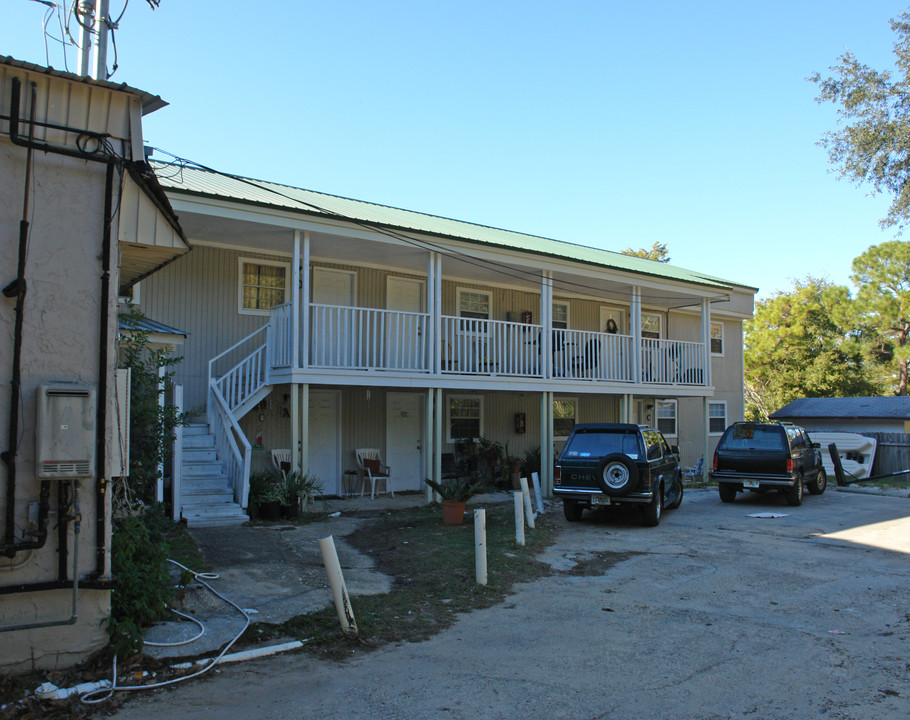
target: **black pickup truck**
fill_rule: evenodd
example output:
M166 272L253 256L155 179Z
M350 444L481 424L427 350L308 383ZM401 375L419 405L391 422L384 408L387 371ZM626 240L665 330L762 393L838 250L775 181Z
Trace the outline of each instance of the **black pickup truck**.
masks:
M785 495L789 505L798 506L802 502L804 482L812 494L822 494L826 488L827 480L818 443L813 443L803 428L787 423L739 422L726 429L715 451L711 476L717 483L721 501L726 503L734 501L737 492L747 490L758 492L776 490Z

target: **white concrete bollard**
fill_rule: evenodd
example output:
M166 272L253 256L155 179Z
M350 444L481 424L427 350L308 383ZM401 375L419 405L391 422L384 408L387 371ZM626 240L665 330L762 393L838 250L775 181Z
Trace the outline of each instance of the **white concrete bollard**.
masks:
M332 535L318 539L319 544L343 634L349 637L354 637L358 636L358 631L337 554Z
M531 475L533 486L536 498L536 502L538 511L538 515L543 515L545 511L542 498L542 493L538 472L533 472Z
M524 522L523 494L519 491L513 491L515 519L516 543L523 546L525 545Z
M534 514L531 501L527 478L521 477L519 481L523 498L523 503L526 517L526 521L529 528L535 529Z
M479 508L474 510L475 557L475 572L477 584L483 585L487 585L487 557L486 538L485 515L485 509Z

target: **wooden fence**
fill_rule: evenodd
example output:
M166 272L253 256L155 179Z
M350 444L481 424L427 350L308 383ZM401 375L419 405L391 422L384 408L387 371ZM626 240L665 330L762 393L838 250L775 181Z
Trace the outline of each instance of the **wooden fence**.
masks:
M876 455L871 474L876 476L903 470L910 470L910 434L875 432L863 432L862 435L877 439Z

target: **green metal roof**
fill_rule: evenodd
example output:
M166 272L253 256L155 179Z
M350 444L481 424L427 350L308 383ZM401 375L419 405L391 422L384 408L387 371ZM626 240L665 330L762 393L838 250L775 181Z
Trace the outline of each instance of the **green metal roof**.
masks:
M165 190L293 211L323 217L331 217L399 231L413 232L500 247L571 260L606 268L727 290L739 284L665 263L542 237L381 205L259 180L255 180L177 164L150 161Z

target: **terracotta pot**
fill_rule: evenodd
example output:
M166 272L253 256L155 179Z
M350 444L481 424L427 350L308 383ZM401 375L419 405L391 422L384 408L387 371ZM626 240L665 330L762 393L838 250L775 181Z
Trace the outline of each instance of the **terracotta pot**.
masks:
M443 522L447 525L463 525L466 503L463 501L442 500L443 518Z

